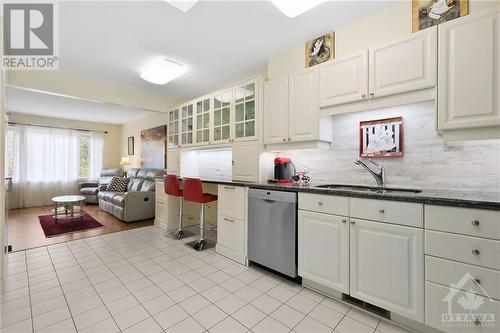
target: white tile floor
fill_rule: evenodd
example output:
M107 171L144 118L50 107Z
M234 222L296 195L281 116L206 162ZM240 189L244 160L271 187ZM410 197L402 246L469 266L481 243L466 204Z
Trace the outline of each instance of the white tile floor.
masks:
M165 237L163 231L150 226L9 254L5 287L1 304L1 333L43 332L56 333L85 332L93 333L215 332L328 332L379 333L408 332L385 321L292 283L260 269L245 267L216 254L213 249L198 253L184 246L186 240L176 241Z

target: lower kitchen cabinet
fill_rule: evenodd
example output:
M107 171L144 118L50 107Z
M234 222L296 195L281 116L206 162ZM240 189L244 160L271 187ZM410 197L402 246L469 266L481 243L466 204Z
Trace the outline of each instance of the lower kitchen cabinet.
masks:
M350 295L356 298L388 310L397 314L420 322L424 322L424 234L422 229L363 220L350 219Z
M217 218L217 237L216 252L220 254L236 261L247 266L247 227L248 187L243 187L222 185L218 185Z
M345 293L349 293L349 226L347 217L326 214L314 212L299 210L298 215L298 274L303 278L335 290Z

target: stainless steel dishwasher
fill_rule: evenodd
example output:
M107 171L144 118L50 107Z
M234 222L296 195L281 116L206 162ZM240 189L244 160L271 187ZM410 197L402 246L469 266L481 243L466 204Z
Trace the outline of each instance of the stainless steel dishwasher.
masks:
M248 256L249 260L256 263L293 278L297 277L297 253L296 249L297 239L297 225L296 221L297 211L297 195L295 192L273 191L254 189L250 188L248 196Z

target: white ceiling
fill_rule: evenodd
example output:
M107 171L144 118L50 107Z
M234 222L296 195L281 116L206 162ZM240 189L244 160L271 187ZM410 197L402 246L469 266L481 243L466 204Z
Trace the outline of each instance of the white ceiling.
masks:
M154 113L152 112L138 109L126 108L121 106L98 102L94 102L54 95L33 91L9 87L6 87L6 93L7 111L42 116L93 122L117 124L123 124Z
M288 18L268 1L200 1L186 14L162 0L148 1L61 1L60 6L60 70L100 81L125 85L179 99L190 99L212 91L225 85L266 70L268 58L325 32L333 30L388 6L392 1L329 1L295 18ZM165 56L190 67L187 74L161 87L144 81L139 76L141 69L148 60L156 56Z

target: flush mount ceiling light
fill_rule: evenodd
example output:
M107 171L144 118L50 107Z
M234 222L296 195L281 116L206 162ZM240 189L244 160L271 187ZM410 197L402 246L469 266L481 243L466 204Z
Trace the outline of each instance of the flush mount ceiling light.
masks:
M198 1L199 0L164 0L167 2L171 5L184 12L188 12Z
M273 4L287 16L291 18L295 17L317 6L326 0L270 0Z
M144 69L140 74L141 78L149 82L162 85L186 73L187 69L185 66L167 59L165 58L159 58L150 62Z

